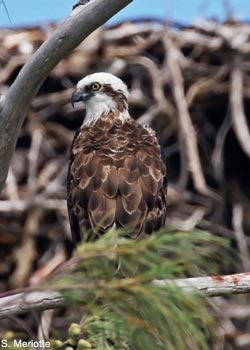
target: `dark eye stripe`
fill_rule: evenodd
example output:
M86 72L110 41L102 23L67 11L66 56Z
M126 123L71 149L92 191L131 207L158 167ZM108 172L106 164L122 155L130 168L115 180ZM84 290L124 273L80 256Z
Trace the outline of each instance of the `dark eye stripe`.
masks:
M88 84L90 85L86 85L84 88L84 89L86 92L91 91L91 88L92 84Z
M84 87L84 89L86 92L93 91L97 91L101 88L101 84L97 82L96 82L89 84ZM93 88L94 84L95 86L97 83L98 87L99 88Z

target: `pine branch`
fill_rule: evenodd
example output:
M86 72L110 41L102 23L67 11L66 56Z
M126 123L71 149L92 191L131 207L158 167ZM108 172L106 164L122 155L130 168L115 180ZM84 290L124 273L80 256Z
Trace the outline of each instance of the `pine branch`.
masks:
M190 344L189 348L207 350L206 334L210 334L213 321L207 306L207 300L201 296L208 294L212 296L211 288L204 288L204 277L201 292L194 286L194 279L186 280L182 278L187 275L195 276L207 273L214 274L216 267L221 260L221 255L228 242L213 236L204 231L181 232L171 228L164 228L146 239L136 241L126 238L126 230L121 231L111 230L94 242L86 242L77 246L77 255L54 271L41 286L37 286L36 290L46 291L46 295L35 293L35 289L26 289L23 294L0 299L0 317L23 312L66 306L81 308L81 312L89 319L83 332L90 331L88 339L91 343L99 344L96 349L111 349L108 344L103 348L102 343L110 339L112 344L116 344L112 349L151 349L160 350L164 348L186 350L186 343ZM227 280L227 277L211 277L210 280ZM128 347L122 346L125 339ZM241 283L235 283L238 287Z
M91 33L124 7L129 4L132 0L92 0L83 6L78 6L70 15L41 46L32 57L24 66L14 82L5 96L0 97L0 157L1 161L0 176L0 193L5 182L12 156L20 129L32 100L38 91L43 82L51 71L61 59L77 46Z

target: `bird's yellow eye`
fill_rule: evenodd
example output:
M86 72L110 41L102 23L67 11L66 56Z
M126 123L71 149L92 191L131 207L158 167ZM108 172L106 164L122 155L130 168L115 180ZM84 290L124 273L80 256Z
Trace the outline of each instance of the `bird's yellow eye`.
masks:
M92 90L95 91L99 90L101 86L98 82L96 82L92 84L91 87Z

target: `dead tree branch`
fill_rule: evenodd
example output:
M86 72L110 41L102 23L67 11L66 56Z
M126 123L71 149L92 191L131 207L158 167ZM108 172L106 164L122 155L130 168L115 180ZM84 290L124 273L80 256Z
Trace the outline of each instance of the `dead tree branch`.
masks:
M0 103L0 157L1 161L0 176L0 191L2 189L6 179L11 159L16 143L18 135L28 109L34 96L35 96L41 85L50 72L62 58L78 45L92 32L107 21L111 17L133 0L93 0L83 6L77 7L65 21L60 25L46 42L38 49L30 60L23 68L5 96L2 96Z
M32 291L27 293L20 293L5 297L1 298L0 303L0 318L4 318L13 315L15 315L30 311L31 310L44 310L57 308L65 306L65 301L63 297L60 293L51 291L45 292L36 292Z
M220 275L204 277L178 279L174 280L158 280L154 282L158 285L165 286L173 286L175 285L187 291L197 291L205 297L211 297L228 295L239 294L243 294L250 293L250 272L245 272L247 273L242 273L230 275L220 276Z
M176 286L181 288L188 292L197 292L206 297L211 297L236 294L243 294L250 293L250 272L223 276L215 276L179 279L171 280L155 280L154 283L159 286L165 287L172 286ZM27 291L29 292L20 293L9 296L2 297L0 300L0 319L13 315L21 314L22 313L37 310L44 310L63 307L67 304L63 296L59 292L53 291L49 291L45 292L41 291Z

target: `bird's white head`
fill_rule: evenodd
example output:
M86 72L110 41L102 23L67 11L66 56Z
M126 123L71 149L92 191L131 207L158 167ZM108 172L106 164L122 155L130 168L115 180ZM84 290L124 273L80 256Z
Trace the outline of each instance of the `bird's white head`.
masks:
M109 73L101 72L88 75L79 81L73 94L71 100L73 107L75 102L84 102L86 109L86 115L83 124L87 126L96 122L99 118L107 116L110 112L114 113L119 119L124 120L130 118L128 111L128 104L127 102L129 93L126 84L119 78Z

